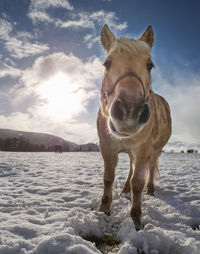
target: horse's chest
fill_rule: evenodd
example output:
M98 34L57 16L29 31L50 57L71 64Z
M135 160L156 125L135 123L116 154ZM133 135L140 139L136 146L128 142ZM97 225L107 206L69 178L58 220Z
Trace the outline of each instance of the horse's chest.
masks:
M123 152L127 153L131 152L134 153L134 151L139 150L137 149L141 146L141 142L133 138L129 139L121 139L121 140L113 138L115 139L113 143L114 147L117 148L118 153Z

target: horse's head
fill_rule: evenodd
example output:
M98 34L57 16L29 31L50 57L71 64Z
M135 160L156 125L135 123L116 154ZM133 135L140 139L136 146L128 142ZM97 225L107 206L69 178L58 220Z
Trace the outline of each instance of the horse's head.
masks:
M148 100L151 91L150 82L150 73L153 66L150 55L151 48L153 44L153 31L150 25L138 40L133 39L123 38L117 39L109 29L107 25L105 25L102 30L101 35L101 41L103 46L107 53L107 55L104 63L105 69L105 74L102 86L101 97L101 105L103 114L107 116L109 129L112 134L118 137L126 137L134 135L142 129L149 121L151 112Z

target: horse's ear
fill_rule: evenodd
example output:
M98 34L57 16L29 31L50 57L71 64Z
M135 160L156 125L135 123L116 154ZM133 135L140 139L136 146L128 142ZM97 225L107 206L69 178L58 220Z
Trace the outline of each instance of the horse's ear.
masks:
M111 49L112 45L115 40L116 39L114 35L110 30L106 24L105 24L101 32L101 41L102 45L107 52Z
M144 33L139 37L139 40L144 41L152 47L154 42L154 35L153 31L152 26L148 26L148 27Z

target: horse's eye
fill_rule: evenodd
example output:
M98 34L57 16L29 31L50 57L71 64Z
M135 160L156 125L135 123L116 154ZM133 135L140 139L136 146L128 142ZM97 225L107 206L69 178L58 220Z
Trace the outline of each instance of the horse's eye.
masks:
M111 60L106 60L103 65L104 65L107 70L109 70L109 69L111 65Z
M154 65L152 61L148 61L147 64L147 68L150 73L151 69L155 66Z

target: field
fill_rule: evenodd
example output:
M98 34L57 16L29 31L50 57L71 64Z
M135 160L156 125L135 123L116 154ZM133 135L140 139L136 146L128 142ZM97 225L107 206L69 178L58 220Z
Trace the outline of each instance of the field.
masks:
M130 196L119 196L128 173L128 158L125 154L121 154L116 172L116 177L113 203L110 217L97 211L100 202L103 189L103 162L99 153L65 153L61 154L47 153L18 153L0 152L0 254L95 254L100 253L139 254L200 254L200 155L194 154L163 153L160 159L160 166L161 180L157 183L155 197L144 195L143 200L143 219L144 229L136 232L134 225L129 216Z

